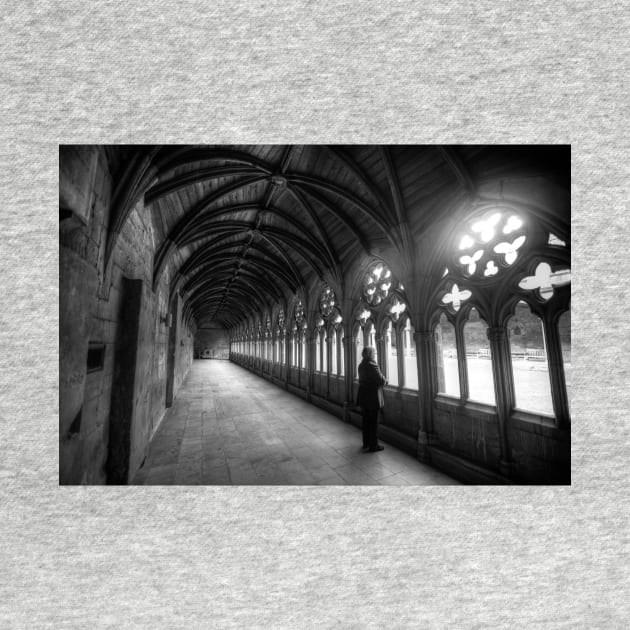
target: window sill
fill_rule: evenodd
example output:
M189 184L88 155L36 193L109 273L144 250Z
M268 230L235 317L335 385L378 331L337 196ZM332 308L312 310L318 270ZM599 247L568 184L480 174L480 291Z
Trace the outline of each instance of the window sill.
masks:
M476 401L469 400L463 401L459 398L454 397L443 394L437 394L433 401L439 407L450 410L457 409L461 409L490 416L496 416L497 414L496 406Z
M510 416L509 421L514 428L532 433L544 435L550 435L568 432L557 427L554 416L521 410L516 408Z

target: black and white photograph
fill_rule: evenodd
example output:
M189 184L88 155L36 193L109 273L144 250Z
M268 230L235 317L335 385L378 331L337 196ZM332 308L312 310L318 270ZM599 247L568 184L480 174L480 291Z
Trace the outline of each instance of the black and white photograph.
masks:
M3 293L0 335L0 628L13 630L332 629L354 630L623 629L630 627L630 498L628 491L630 335L628 331L628 97L630 13L626 2L424 2L127 0L25 2L4 3L0 25L0 283Z
M349 485L570 484L571 323L570 146L293 145L121 146L60 145L60 484L253 485Z

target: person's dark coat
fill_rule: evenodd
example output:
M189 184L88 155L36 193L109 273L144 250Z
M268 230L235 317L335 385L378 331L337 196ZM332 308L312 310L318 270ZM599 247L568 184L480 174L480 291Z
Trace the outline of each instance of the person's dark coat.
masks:
M384 405L383 385L386 385L386 379L380 371L376 362L368 359L363 359L358 368L359 380L359 387L357 397L357 405L364 410L376 410L381 409Z

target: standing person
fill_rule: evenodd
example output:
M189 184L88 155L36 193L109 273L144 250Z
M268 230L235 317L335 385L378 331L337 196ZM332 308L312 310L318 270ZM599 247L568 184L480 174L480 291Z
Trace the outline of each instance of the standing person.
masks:
M370 452L384 451L384 446L378 444L377 436L379 411L384 405L383 386L387 382L374 359L375 349L371 347L365 347L362 352L363 359L358 367L359 385L357 400L357 405L361 407L362 413L363 449Z

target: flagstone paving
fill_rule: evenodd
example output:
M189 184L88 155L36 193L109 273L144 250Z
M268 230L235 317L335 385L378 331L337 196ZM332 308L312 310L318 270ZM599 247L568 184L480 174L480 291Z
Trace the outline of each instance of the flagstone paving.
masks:
M172 406L166 413L150 444L146 461L133 480L134 484L157 485L435 485L458 484L455 480L389 445L380 453L361 453L362 436L359 429L230 362L217 360L196 360L193 364Z

